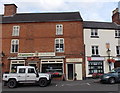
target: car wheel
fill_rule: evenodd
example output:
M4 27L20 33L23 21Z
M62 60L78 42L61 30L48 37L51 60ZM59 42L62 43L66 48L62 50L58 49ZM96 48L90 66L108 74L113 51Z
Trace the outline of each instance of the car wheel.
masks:
M115 78L110 78L109 81L110 84L114 84L115 82Z
M47 79L40 79L39 82L39 86L42 87L48 86L47 85Z
M7 85L9 88L13 88L17 87L17 83L15 79L10 79L7 84Z

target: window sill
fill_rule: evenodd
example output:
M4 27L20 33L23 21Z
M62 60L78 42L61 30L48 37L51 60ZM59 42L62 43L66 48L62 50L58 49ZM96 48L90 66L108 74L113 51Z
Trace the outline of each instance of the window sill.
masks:
M115 38L120 38L120 36L115 36Z
M99 36L91 36L91 38L99 38Z
M119 57L120 57L120 53L119 55L116 56Z
M55 53L64 53L64 51L62 52L55 51L57 52Z
M90 57L100 57L100 55L93 55Z

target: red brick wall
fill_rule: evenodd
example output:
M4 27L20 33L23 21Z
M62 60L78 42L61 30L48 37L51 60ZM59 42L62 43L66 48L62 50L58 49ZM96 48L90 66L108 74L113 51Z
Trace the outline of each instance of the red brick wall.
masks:
M3 34L2 32L3 39L2 41L3 51L6 55L6 57L13 56L17 56L16 54L12 54L10 53L11 43L11 39L19 39L19 53L34 53L35 51L42 52L54 52L55 48L53 47L55 47L54 42L55 44L55 38L64 38L65 48L64 53L57 53L56 55L69 57L73 58L78 57L84 57L79 55L82 51L84 53L83 36L83 31L82 22L47 22L45 23L25 23L7 24L3 24L3 29L2 27ZM12 34L13 26L16 26L14 25L19 25L20 27L20 36L18 37L13 37ZM57 36L56 33L56 24L63 24L63 35L61 36ZM9 68L5 67L5 66L9 65L9 61L7 62L5 62L4 68L7 68L4 70L9 70Z

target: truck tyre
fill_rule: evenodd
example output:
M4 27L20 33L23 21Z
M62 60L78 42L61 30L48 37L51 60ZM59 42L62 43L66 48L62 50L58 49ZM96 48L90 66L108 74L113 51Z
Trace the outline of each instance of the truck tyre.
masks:
M110 78L109 81L110 84L114 84L115 82L115 78Z
M47 86L47 79L44 78L39 80L39 85L40 87L44 87Z
M17 83L15 79L10 79L7 84L7 85L9 88L13 88L17 87Z

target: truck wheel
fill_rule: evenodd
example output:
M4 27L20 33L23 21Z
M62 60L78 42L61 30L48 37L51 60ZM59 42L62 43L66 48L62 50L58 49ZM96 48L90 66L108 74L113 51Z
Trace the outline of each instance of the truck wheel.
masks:
M110 78L109 81L110 84L114 84L115 83L115 79L114 78Z
M42 87L48 86L47 85L47 79L40 79L39 82L39 86Z
M15 88L17 85L17 83L15 79L10 79L7 84L8 87L11 88Z

